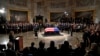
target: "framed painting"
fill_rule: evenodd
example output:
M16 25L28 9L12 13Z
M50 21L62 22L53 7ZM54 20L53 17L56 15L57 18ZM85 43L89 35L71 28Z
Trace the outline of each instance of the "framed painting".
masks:
M28 22L28 12L26 11L20 11L14 10L10 10L10 22Z
M88 24L93 23L94 14L94 10L90 10L88 11L76 11L75 14L75 23L84 23Z

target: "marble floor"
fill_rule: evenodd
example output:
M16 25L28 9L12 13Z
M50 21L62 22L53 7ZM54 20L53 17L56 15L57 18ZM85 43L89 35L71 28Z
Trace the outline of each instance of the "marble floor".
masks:
M45 47L47 48L48 47L50 43L49 42L53 40L53 42L54 40L56 45L58 48L59 44L62 44L64 40L65 41L69 41L70 45L72 45L73 48L75 48L78 43L81 42L82 42L82 33L80 32L75 32L74 31L73 36L69 36L71 35L66 32L62 32L64 33L65 36L66 34L66 37L57 37L59 36L53 37L45 37L39 38L41 37L36 38L34 35L33 31L28 31L30 32L24 32L17 34L15 34L15 38L17 36L23 36L23 47L30 46L31 42L35 42L35 46L38 47L39 45L38 46L39 42L40 40L41 42L41 40L45 42ZM8 35L8 34L0 34L0 44L7 44L8 40L9 42ZM40 33L40 32L39 31L39 33Z

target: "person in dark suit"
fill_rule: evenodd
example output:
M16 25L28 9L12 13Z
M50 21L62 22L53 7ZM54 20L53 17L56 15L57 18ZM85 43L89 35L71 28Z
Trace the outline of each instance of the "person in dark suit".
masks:
M13 48L11 49L14 49L15 44L14 46L15 42L14 31L10 31L9 38L9 43L10 41L13 45Z
M96 43L92 43L91 46L90 50L89 51L86 55L87 56L100 56L99 52L98 51L98 45Z
M85 47L88 47L89 41L90 31L89 33L88 29L85 29L83 34L83 38L82 36Z
M69 56L69 55L72 51L72 50L71 46L70 46L68 41L64 41L64 44L62 44L60 49L58 50L58 54L56 55L61 56L63 55L64 56Z
M34 55L32 56L36 56L37 50L36 46L35 48L34 45L36 43L32 42L30 48L29 46L30 50L30 52Z
M35 33L35 37L39 38L38 37L38 34L36 29L34 32Z
M39 48L37 50L37 56L47 56L47 52L45 47L44 49L45 46L45 43L42 41L40 41L39 44Z
M96 41L94 41L98 44L96 45L100 45L100 32L98 30L96 33Z
M94 44L96 40L95 31L93 30L91 30L89 38L89 40L90 44L89 42L90 45L90 47L93 42Z
M82 41L74 51L75 52L74 56L85 56L86 52L85 47L83 42Z
M38 39L38 31L39 29L37 24L34 29L35 38L36 36Z
M7 45L8 49L6 50L5 51L6 56L17 56L15 51L12 49L13 45L12 42L9 42Z
M70 35L73 36L73 32L74 28L73 30L73 25L71 25L70 28Z
M12 42L13 44L14 40L14 32L12 31L10 31L9 38L9 42Z
M47 48L47 50L48 56L56 56L57 54L57 47L55 46L55 42L53 41L50 42L50 47Z

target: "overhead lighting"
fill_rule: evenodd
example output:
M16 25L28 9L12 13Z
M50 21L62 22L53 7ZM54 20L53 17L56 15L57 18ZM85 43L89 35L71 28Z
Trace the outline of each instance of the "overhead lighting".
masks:
M2 14L6 12L4 10L0 10L0 14L1 12Z
M68 12L65 11L64 14L68 16Z
M66 10L64 13L65 14L67 14Z
M3 13L1 14L5 13L5 8L1 8L3 9L0 9L0 13Z
M5 10L5 8L2 8L2 10Z

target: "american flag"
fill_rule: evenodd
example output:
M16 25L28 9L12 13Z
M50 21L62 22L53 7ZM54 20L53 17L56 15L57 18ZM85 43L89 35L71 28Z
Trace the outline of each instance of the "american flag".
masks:
M56 27L52 28L54 27L48 27L50 28L45 28L45 32L51 32L58 31L60 30Z

